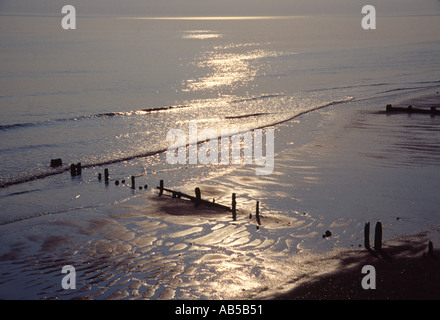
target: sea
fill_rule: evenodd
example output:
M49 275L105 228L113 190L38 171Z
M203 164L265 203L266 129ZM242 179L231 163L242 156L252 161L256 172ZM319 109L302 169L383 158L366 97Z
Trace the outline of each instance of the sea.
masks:
M368 135L357 131L358 152L369 159L359 166L349 160L342 169L321 154L320 163L328 171L321 177L309 173L317 168L310 151L309 158L294 157L296 151L317 140L335 143L324 128L333 126L339 113L363 107L371 111L384 111L387 104L438 93L440 86L440 13L377 15L377 29L363 30L361 23L363 16L360 12L349 15L214 17L166 17L78 15L75 30L64 30L61 25L62 15L7 13L0 14L0 225L3 235L0 252L3 261L10 261L12 249L21 246L13 241L13 235L29 232L68 214L69 219L81 219L91 212L105 214L129 203L148 203L144 196L154 194L161 179L167 188L176 189L206 181L222 189L230 176L237 176L247 165L209 164L169 164L166 159L167 150L173 142L167 136L174 128L187 133L191 123L196 123L199 130L209 129L219 133L224 129L241 130L274 129L275 162L273 175L259 177L247 169L248 183L227 181L232 191L237 183L238 201L242 200L250 207L254 200L261 200L261 210L287 217L313 217L313 228L332 231L335 240L335 230L352 218L363 228L363 214L369 214L368 219L409 221L405 227L390 227L392 236L440 223L436 193L438 177L440 154L439 117L426 116L417 123L424 148L401 144L400 136L409 130L406 126L390 133L381 119ZM150 296L200 298L203 294L175 289L166 290L162 287ZM396 139L395 149L371 156L371 146L388 140ZM373 170L391 172L385 184L379 185L367 180ZM21 291L13 297L54 297L39 285L44 295L36 291ZM395 199L399 194L406 198L425 187L430 190L425 198L419 195L405 203ZM70 166L81 162L82 175L71 176ZM11 288L4 269L0 286ZM330 210L332 225L324 225L326 210ZM361 138L380 133L381 140L373 141ZM423 205L423 218L414 210L404 210ZM51 167L51 159L62 159L62 166ZM414 173L404 180L399 169ZM417 185L418 169L426 180ZM308 180L307 188L299 184L301 177ZM343 135L343 139L353 139L353 146L356 135ZM104 181L105 168L109 171L109 182ZM313 248L312 244L304 244L296 249ZM229 196L215 200L228 204ZM350 238L356 248L362 240ZM362 127L362 119L357 118L356 128ZM191 137L185 135L187 148ZM197 234L198 227L187 234ZM338 153L343 160L343 147ZM254 186L260 193L250 192ZM358 178L357 183L346 183Z

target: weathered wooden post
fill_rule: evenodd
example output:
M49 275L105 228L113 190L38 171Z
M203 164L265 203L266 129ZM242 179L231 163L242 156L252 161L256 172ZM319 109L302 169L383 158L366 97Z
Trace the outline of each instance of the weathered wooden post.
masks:
M71 164L70 169L71 176L76 176L76 171L77 173L76 169L76 166L73 164Z
M62 159L60 158L56 158L58 159L51 159L50 167L51 166L53 168L57 167L62 166Z
M261 223L259 213L259 201L257 201L256 208L256 217L258 225L262 224Z
M231 204L232 213L233 221L236 221L236 195L234 192L232 195L232 206Z
M100 173L98 173L98 179L100 182L102 178L102 174Z
M433 254L434 256L433 245L432 241L429 241L428 246L428 254L429 256L433 256Z
M133 176L131 176L131 188L134 189L135 189L135 177Z
M159 196L162 196L163 194L164 184L163 180L160 180L159 192Z
M195 197L196 195L195 203L195 207L198 207L200 205L201 199L201 192L199 187L196 187L195 190Z
M370 250L370 222L369 222L365 224L364 231L364 245L366 249Z
M76 168L76 173L77 175L81 175L82 173L82 167L81 163L77 163Z
M377 250L381 250L382 246L382 224L380 221L376 223L375 231L375 235L374 248Z
M109 170L106 168L104 171L104 178L105 182L108 182L109 180Z

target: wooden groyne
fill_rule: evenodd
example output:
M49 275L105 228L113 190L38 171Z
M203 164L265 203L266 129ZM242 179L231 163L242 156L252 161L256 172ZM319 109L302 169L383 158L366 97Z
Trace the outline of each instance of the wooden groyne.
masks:
M189 200L195 204L193 205L197 208L202 204L211 207L215 207L232 213L232 218L235 222L237 218L237 212L236 205L237 207L236 194L232 193L231 207L217 203L216 203L214 199L211 201L202 199L201 193L201 189L198 187L195 188L195 194L194 196L184 193L180 191L170 189L164 187L164 181L160 180L159 186L156 187L159 191L158 195L161 196L166 192L173 198L181 199L184 198ZM256 206L256 211L257 231L261 224L261 218L259 206L259 201L257 201ZM250 214L248 219L252 219L252 214Z
M376 224L375 228L374 247L373 247L376 252L383 253L382 244L382 238L383 234L382 227L382 222L380 221L379 220ZM364 246L368 251L374 255L376 255L370 245L370 222L366 222L364 229ZM427 253L423 252L423 257L427 256L435 258L436 257L435 255L433 243L431 240L429 240Z
M418 114L440 115L440 111L436 107L432 107L429 109L414 108L411 104L407 107L394 107L390 104L389 103L386 107L385 112L387 114L399 113Z
M208 206L219 208L233 213L233 216L236 216L236 211L234 201L235 203L235 194L233 194L232 199L232 208L212 201L206 200L201 198L201 191L199 187L195 188L195 194L194 196L186 194L182 192L166 188L164 186L163 180L160 180L160 185L156 187L159 191L159 196L162 196L166 192L170 193L171 197L180 199L183 198L187 199L194 203L195 207L197 207L201 204Z
M159 180L159 185L155 188L159 190L158 195L159 197L164 195L165 193L172 198L179 199L186 199L193 203L194 203L195 209L201 205L221 209L227 212L231 212L233 221L237 221L237 206L236 193L232 193L231 206L229 206L215 202L215 199L209 200L203 199L201 190L198 186L194 190L194 195L192 195L176 190L164 187L164 180ZM104 173L98 173L97 177L100 182L104 178L105 183L108 187L110 180L110 174L108 168L104 168ZM260 205L259 201L257 201L256 208L256 212L257 230L261 224ZM131 176L131 184L127 184L132 190L136 189L136 176ZM118 187L120 184L125 185L125 180L111 179ZM77 166L72 164L72 172L76 172L81 166L79 162ZM143 186L139 186L138 188L147 190L148 184ZM252 219L252 214L250 214L248 219Z

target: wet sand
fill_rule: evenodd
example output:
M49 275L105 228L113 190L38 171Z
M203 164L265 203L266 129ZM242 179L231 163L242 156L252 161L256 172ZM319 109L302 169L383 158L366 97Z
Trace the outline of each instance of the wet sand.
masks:
M0 272L0 299L146 299L155 300L186 299L191 300L238 299L385 299L440 298L437 288L438 250L434 250L436 257L426 256L428 239L438 246L440 242L440 230L436 218L438 197L435 189L440 155L437 143L439 119L423 115L402 116L374 114L381 105L367 107L361 102L344 108L335 107L317 111L281 126L277 132L277 139L285 139L282 148L277 151L274 175L257 177L253 167L239 167L228 173L181 186L178 190L192 195L196 186L202 190L202 197L230 206L232 192L237 194L237 221L233 220L230 212L200 205L197 209L191 202L158 195L152 180L146 194L116 205L76 210L1 225ZM380 220L384 226L384 252L371 253L363 248L363 228L365 223ZM374 265L377 272L377 290L362 290L362 267L366 264ZM64 290L61 286L63 265L75 266L77 274L77 290ZM260 200L260 225L255 216L255 201Z

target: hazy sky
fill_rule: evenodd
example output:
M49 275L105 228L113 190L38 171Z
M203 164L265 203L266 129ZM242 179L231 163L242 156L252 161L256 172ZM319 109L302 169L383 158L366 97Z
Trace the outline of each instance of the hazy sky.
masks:
M0 12L34 12L52 14L60 13L62 7L69 4L75 6L78 14L133 14L143 16L241 16L264 15L293 15L316 14L359 14L361 6L369 4L375 6L378 14L384 15L394 13L417 13L421 12L434 13L440 13L440 0L307 0L122 0L11 0L0 0Z

